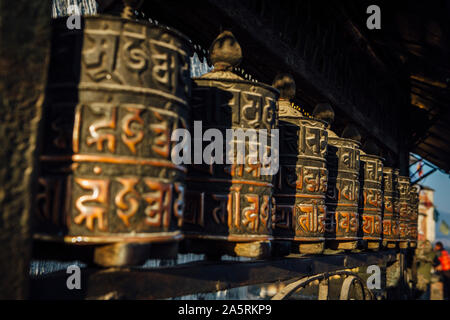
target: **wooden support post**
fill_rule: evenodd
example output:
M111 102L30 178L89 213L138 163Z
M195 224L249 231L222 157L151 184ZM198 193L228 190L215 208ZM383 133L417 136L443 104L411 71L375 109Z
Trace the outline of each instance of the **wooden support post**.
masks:
M18 0L14 1L0 0L0 146L0 242L2 246L0 253L0 299L25 299L28 295L28 283L29 263L31 255L31 227L30 223L34 178L36 174L35 157L39 124L46 80L49 46L51 5L46 1L36 1Z

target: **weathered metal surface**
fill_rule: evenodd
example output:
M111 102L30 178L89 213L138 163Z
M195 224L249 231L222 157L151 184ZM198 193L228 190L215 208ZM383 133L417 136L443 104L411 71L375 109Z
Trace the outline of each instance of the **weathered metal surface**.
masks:
M361 217L360 234L365 245L367 244L368 248L375 249L379 247L380 242L382 239L382 217L383 209L382 205L383 201L382 185L383 173L383 162L381 158L375 155L361 154L360 157L360 183L359 206L359 213Z
M236 262L232 261L210 262L196 262L170 267L161 267L150 269L137 268L129 269L109 269L81 268L81 290L68 290L66 285L67 275L65 270L42 276L32 278L32 299L98 299L115 292L117 298L126 299L162 299L183 296L196 293L211 292L249 285L271 283L340 270L372 265L378 265L382 267L396 260L395 252L391 251L380 252L348 254L324 255L309 257L302 257L295 255L280 259L274 259L263 261Z
M393 176L394 178L396 189L394 195L395 203L394 207L394 211L395 215L394 215L396 227L396 239L397 245L398 245L401 239L400 238L400 195L398 191L398 190L400 171L397 167L396 169L395 167Z
M301 113L293 108L288 100L280 98L278 116L279 120L280 136L280 171L276 178L275 190L276 204L276 217L274 227L274 239L299 241L303 244L299 246L300 251L306 251L310 253L319 253L324 250L326 212L325 199L327 187L328 172L326 168L327 135L326 123L320 120L303 117ZM276 85L282 81L278 79L274 85L283 95L283 90ZM313 244L308 249L307 244Z
M40 189L38 200L39 212L38 217L39 225L35 238L81 244L101 244L119 242L154 242L177 241L181 239L180 226L183 212L185 167L172 164L170 156L171 144L170 137L174 129L185 126L188 115L191 86L189 75L189 56L191 49L188 39L176 31L140 22L108 16L82 17L82 30L67 30L65 18L57 19L53 22L52 53L44 115L45 120L41 156L42 172L39 179Z
M389 167L384 167L383 172L383 241L383 245L390 248L394 248L398 239L399 230L398 221L399 223L398 214L398 196L397 185L398 181L397 176L394 169Z
M410 216L409 204L410 190L410 178L405 176L398 176L398 182L397 189L399 197L399 202L398 200L399 206L399 246L403 249L408 247L409 232Z
M408 234L408 239L411 247L417 247L418 231L418 226L419 204L419 190L418 186L414 185L410 187L409 202L409 211Z
M235 153L232 163L196 164L190 166L187 180L186 207L184 218L184 232L188 238L223 240L233 242L267 241L272 239L272 218L276 200L272 197L273 175L261 175L263 165L259 159L253 165L249 156L249 141L245 140L234 140L233 148L240 143L245 143L245 158L243 164L238 164ZM276 126L276 104L279 92L272 87L264 84L246 81L230 71L232 67L237 65L242 57L240 47L233 35L229 32L223 32L214 42L210 51L215 55L210 57L215 67L213 71L194 79L191 126L197 121L201 121L203 130L216 129L226 138L226 129L243 129L244 133L249 129L255 129L259 140L261 133L258 129L267 130L267 147L269 154L272 131ZM199 152L195 150L194 140L194 161ZM224 145L224 156L226 150Z
M336 137L328 137L327 162L327 166L329 174L328 179L328 185L326 197L327 215L327 225L326 236L332 246L337 244L339 248L351 249L355 248L358 240L359 218L358 210L359 188L360 152L360 146L359 142L348 139Z

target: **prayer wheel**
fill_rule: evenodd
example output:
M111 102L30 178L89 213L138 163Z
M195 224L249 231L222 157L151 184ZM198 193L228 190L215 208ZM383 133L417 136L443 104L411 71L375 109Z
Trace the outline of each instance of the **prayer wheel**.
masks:
M275 188L276 206L276 216L274 226L274 236L276 240L286 240L294 242L293 251L303 253L315 254L322 253L324 249L326 212L325 199L328 173L326 167L327 132L326 127L326 122L312 118L303 117L301 112L293 108L289 100L293 98L295 91L295 84L293 78L288 75L282 75L276 78L273 85L281 92L278 115L281 144L280 149L280 171L276 178ZM294 89L286 93L286 86Z
M182 238L181 229L184 201L186 166L174 164L171 160L171 133L186 122L190 111L189 103L191 88L189 69L191 46L187 38L175 30L125 18L99 15L82 18L82 29L67 30L66 18L54 19L50 66L44 110L40 160L42 169L39 179L39 193L37 200L39 210L37 239L63 242L76 245L96 245L95 262L102 265L134 264L133 255L122 251L140 244L177 244ZM145 259L146 250L141 251L137 260Z
M275 199L273 195L273 179L278 170L277 145L279 137L276 128L276 108L279 92L269 85L244 80L232 71L242 59L242 52L240 46L232 33L226 30L215 39L210 49L210 60L214 65L213 71L198 78L194 78L191 125L194 134L193 143L193 164L189 168L186 197L186 209L184 219L184 230L187 240L187 252L204 252L211 255L229 254L250 257L262 257L270 254L272 235L272 218L275 207ZM214 148L214 160L202 163L202 148L204 159L213 159L205 153ZM213 137L217 147L212 147L212 141ZM264 161L270 158L275 163ZM206 130L202 140L202 129ZM223 160L222 154L228 158ZM257 148L258 154L253 153Z
M328 183L326 198L327 214L327 246L333 249L342 249L347 250L356 249L358 242L359 216L358 211L359 189L360 153L360 142L350 139L329 136L327 153Z
M398 239L399 230L398 221L399 223L398 212L398 195L397 186L398 182L396 170L390 167L384 167L383 172L383 242L383 246L389 248L396 248Z
M395 183L396 188L396 192L394 193L395 197L394 196L395 202L394 208L395 212L395 216L394 214L396 228L394 229L396 237L395 241L396 241L397 248L401 240L400 235L400 205L399 200L400 202L400 196L398 190L400 171L398 168L395 168L394 171L394 175L393 175Z
M410 247L414 248L417 247L418 229L419 204L419 191L417 186L413 185L410 189L410 194L409 201L410 207L409 226L408 224L409 230L409 235L408 239L409 241Z
M383 195L382 190L383 168L383 159L375 155L364 154L361 151L360 160L360 182L359 213L361 217L360 236L361 236L364 248L373 249L378 249L382 239L382 215L383 211L382 202Z
M410 178L405 176L398 176L398 184L397 186L399 198L398 204L399 202L399 248L404 249L408 248L409 237L410 215L409 205L410 191Z

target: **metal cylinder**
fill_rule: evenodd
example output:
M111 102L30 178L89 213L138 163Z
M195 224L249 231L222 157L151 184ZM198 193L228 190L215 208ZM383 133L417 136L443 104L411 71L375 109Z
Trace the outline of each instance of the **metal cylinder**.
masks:
M329 174L326 198L327 214L327 228L326 232L327 246L333 249L356 249L358 241L359 217L358 211L359 189L360 151L360 143L356 141L348 139L336 137L328 137L327 160L327 166Z
M399 246L401 249L405 249L408 247L410 215L409 205L410 187L410 178L406 176L398 176L398 183L397 187L399 198L399 242Z
M250 164L248 155L249 147L248 141L236 140L237 143L245 143L246 157L245 164L200 164L190 166L189 170L187 195L187 205L185 217L185 230L186 234L217 239L225 238L231 240L268 240L271 236L271 211L273 207L272 190L273 175L261 175L261 163ZM203 130L218 129L225 138L227 129L255 129L264 128L268 130L270 139L270 129L274 128L275 118L275 105L277 97L277 91L264 84L241 80L227 79L208 79L194 78L195 84L193 91L193 121L202 121Z
M383 159L377 156L366 154L360 154L360 183L359 206L359 213L361 218L360 235L363 241L363 247L366 247L370 249L378 249L382 238L382 216L383 212L382 201L383 195L382 190L383 168Z
M410 211L408 227L409 230L408 234L408 238L410 245L410 247L414 248L417 246L418 230L419 203L419 189L416 185L410 186L409 203L409 207Z
M239 56L240 48L232 33L225 31L215 41L210 51L217 58L214 71L194 79L191 126L194 134L193 161L198 163L189 167L186 197L186 210L184 218L184 231L187 238L196 239L220 240L234 244L272 241L272 218L275 207L275 200L273 196L273 174L267 174L268 166L259 158L253 158L248 151L254 147L268 155L278 150L272 148L272 138L276 124L276 105L279 92L271 86L244 80L230 71L220 69L227 62L229 51L222 51L223 47L237 51ZM201 157L201 150L206 150L209 141L202 144L201 131L213 130L224 138L223 155L228 154L225 145L231 146L234 154L229 156L229 163L224 162L204 163L201 158L196 161L195 156ZM233 254L244 256L259 256L252 248L238 253L235 248ZM218 253L228 244L222 242L223 246L218 246L214 243L210 243L210 249ZM245 157L238 159L238 151L243 145L245 150ZM253 135L254 132L258 141L246 138L246 134ZM198 245L189 249L203 251ZM215 47L219 43L224 45ZM233 55L229 59L235 59Z
M275 184L276 208L276 218L274 230L275 239L295 240L299 253L321 253L324 249L326 212L325 197L327 189L328 173L326 167L327 131L325 122L311 118L307 118L287 112L282 112L291 106L283 106L280 101L279 123L281 144L280 149L280 171Z
M396 189L394 195L395 204L394 207L394 213L395 213L394 217L395 225L394 232L396 236L395 242L396 240L396 242L397 247L401 240L400 235L400 196L398 190L399 181L400 171L397 167L396 169L395 167L393 176L394 180L394 184Z
M384 167L383 172L383 246L389 248L395 248L397 245L399 230L398 203L398 193L397 188L398 180L396 172L397 170L390 167Z
M82 17L82 29L67 30L66 18L56 19L53 23L53 32L51 58L46 99L43 111L43 133L40 159L42 171L39 178L40 190L37 201L40 209L37 238L56 240L76 244L143 243L177 242L182 238L180 227L183 215L186 167L171 162L171 132L185 123L188 116L191 87L189 72L191 45L186 37L174 30L149 24L111 16Z

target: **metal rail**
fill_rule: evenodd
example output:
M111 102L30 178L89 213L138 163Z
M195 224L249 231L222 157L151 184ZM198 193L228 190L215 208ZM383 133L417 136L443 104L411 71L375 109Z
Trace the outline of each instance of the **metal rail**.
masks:
M97 299L111 296L121 299L160 299L183 296L191 294L212 292L245 286L283 281L347 269L372 265L386 266L396 260L396 251L381 251L372 253L368 252L314 256L306 256L292 255L284 258L260 261L238 262L225 261L215 262L202 261L184 264L172 267L163 267L150 269L138 268L116 268L110 269L88 268L81 269L81 290L68 290L66 284L69 275L64 271L31 278L31 299Z
M293 294L300 289L302 289L311 283L318 280L320 281L319 286L318 300L328 300L329 289L328 286L329 282L329 278L336 275L343 276L347 276L343 282L340 293L339 300L348 300L351 286L355 283L359 284L362 294L363 301L367 296L370 300L374 300L375 298L374 294L369 290L366 287L363 280L357 275L347 271L336 271L332 272L328 272L316 275L303 278L290 284L284 288L273 297L272 300L281 300L289 298Z

